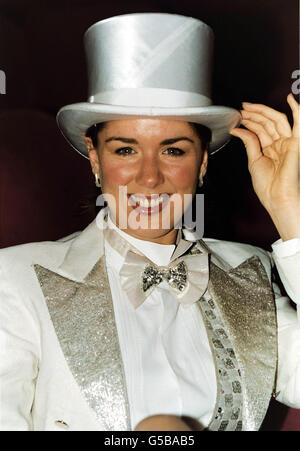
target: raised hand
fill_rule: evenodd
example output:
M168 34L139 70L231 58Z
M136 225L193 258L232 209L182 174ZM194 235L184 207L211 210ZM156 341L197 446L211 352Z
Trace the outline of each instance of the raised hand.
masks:
M241 138L246 148L248 159L248 168L251 176L254 189L261 202L270 215L280 235L283 240L300 237L300 149L299 136L300 132L299 117L299 105L291 93L286 99L293 113L293 126L291 127L285 114L262 104L243 103L242 118L242 125L247 129L235 128L230 131L232 135Z

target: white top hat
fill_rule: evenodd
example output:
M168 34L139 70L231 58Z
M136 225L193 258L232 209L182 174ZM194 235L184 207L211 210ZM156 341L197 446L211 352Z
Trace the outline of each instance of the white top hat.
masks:
M88 101L65 106L57 113L57 122L63 134L73 147L84 156L89 157L84 139L87 130L94 124L119 119L146 117L188 121L204 125L212 131L212 139L208 152L213 153L225 145L230 139L229 129L239 125L241 116L237 110L228 107L212 105L211 90L213 44L214 35L212 29L200 20L175 14L155 13L138 13L118 16L97 22L88 29L84 37L88 68Z

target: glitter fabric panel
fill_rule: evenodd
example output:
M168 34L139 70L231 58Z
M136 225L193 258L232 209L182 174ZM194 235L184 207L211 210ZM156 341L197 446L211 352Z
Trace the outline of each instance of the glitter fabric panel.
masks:
M207 331L212 353L214 357L217 377L217 399L214 412L207 430L214 431L233 431L242 430L242 419L243 401L241 373L237 359L230 340L225 330L224 325L219 310L208 293L200 299L199 304Z
M277 359L277 326L274 296L264 267L257 256L253 256L237 267L226 272L211 262L210 269L210 280L208 288L208 293L211 298L207 299L204 311L213 333L208 332L211 337L213 352L218 355L215 359L220 390L224 392L224 396L221 400L222 405L216 407L224 410L224 404L231 405L232 417L236 417L238 424L239 416L238 407L234 404L236 396L242 389L243 403L243 430L258 430L266 413L275 383ZM227 387L224 391L224 374L227 378L229 373L236 368L237 361L238 367L235 381L231 379L232 393L226 393ZM221 319L224 326L218 323L216 312L220 312ZM218 363L221 354L223 361L222 367ZM230 425L223 423L223 428L227 430ZM227 343L228 339L232 343L232 347ZM239 369L241 373L241 381L239 377ZM241 422L236 427L241 428ZM214 304L218 309L212 308Z
M89 405L95 412L97 417L108 430L130 430L129 410L125 379L114 315L113 306L105 264L104 255L96 264L83 283L70 280L36 264L35 270L46 301L53 324L62 349L70 369L83 394Z

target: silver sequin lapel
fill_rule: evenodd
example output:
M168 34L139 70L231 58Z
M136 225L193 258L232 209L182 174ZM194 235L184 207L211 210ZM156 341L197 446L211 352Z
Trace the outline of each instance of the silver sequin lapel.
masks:
M246 430L258 430L264 418L274 388L277 360L277 328L274 295L265 270L258 256L253 256L237 267L226 272L211 262L210 267L210 280L207 292L199 303L205 320L213 354L215 359L218 388L217 403L210 429L233 430L242 428ZM239 401L243 410L241 416L239 410Z
M70 369L89 405L108 430L130 430L129 410L124 372L116 326L110 289L105 264L105 259L103 255L82 283L68 279L41 266L35 264L35 270L47 304L56 333Z

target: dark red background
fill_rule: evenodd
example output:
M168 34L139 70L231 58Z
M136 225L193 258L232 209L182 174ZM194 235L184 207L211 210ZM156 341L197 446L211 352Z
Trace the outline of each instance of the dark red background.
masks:
M216 38L213 99L215 104L226 105L240 109L242 101L260 102L291 115L285 99L291 88L293 71L299 69L298 51L298 0L263 0L186 0L181 2L173 0L142 0L136 1L62 0L47 1L35 0L0 0L0 69L6 72L6 94L0 97L0 247L42 240L54 240L85 227L95 216L94 200L95 190L88 163L67 144L56 126L55 116L60 106L87 100L87 81L82 39L84 31L96 21L115 15L134 12L164 12L188 15L201 19L214 29ZM203 192L205 193L205 236L250 243L270 250L270 244L278 238L275 228L254 194L251 186L244 147L236 138L229 145L211 158ZM300 411L287 408L276 403L272 404L263 426L264 430L300 430Z

